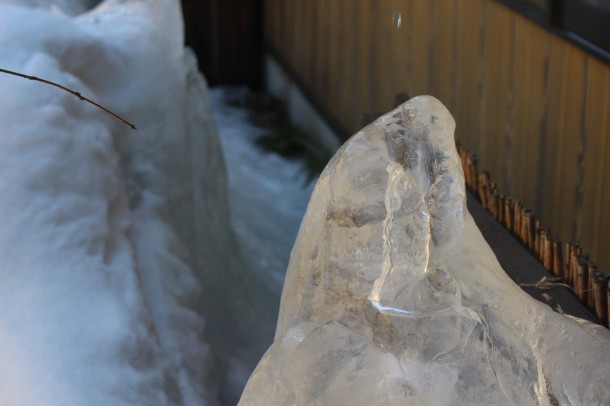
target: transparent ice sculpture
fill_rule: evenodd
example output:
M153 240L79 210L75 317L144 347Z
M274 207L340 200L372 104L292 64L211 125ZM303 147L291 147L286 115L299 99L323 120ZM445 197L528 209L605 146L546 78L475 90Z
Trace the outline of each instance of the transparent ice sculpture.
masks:
M455 123L447 109L433 97L423 96L412 99L355 134L333 157L317 183L291 255L274 342L250 378L239 405L379 405L510 404L515 405L604 404L610 397L607 381L610 371L610 334L603 328L553 312L549 307L530 298L506 276L466 209L463 176L453 138Z

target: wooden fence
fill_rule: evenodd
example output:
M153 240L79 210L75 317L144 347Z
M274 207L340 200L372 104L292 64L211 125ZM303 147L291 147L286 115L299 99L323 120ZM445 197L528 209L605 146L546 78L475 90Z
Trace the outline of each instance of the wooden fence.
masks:
M411 95L430 94L441 100L453 114L457 122L456 139L479 157L479 168L488 170L502 192L521 200L561 241L578 241L605 272L610 268L610 66L493 0L265 0L265 36L268 47L292 72L321 110L351 134L359 129L363 115L391 110L398 93Z

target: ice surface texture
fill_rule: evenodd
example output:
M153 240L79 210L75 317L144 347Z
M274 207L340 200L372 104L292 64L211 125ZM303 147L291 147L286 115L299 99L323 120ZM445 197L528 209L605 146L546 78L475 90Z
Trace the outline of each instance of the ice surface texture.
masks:
M549 307L530 298L506 276L466 209L463 177L453 139L454 120L442 104L431 96L421 96L410 100L357 133L337 153L318 180L291 256L274 342L251 377L241 399L240 405L373 405L508 404L513 405L604 404L610 397L607 381L610 374L610 335L607 330L553 312Z

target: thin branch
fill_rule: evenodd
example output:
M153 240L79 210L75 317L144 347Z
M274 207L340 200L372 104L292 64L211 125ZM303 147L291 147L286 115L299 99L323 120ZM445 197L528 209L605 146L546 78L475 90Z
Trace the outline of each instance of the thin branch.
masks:
M562 277L549 277L545 276L535 284L529 283L520 283L519 286L524 287L533 287L542 290L548 290L559 286L567 288L571 290L576 293L576 292L569 284L562 283L563 279Z
M108 114L112 116L117 120L131 128L133 130L137 130L134 124L131 123L109 110L95 102L83 96L78 92L72 90L54 82L33 76L27 75L12 71L0 68L0 72L20 77L31 80L40 82L54 86L71 94L77 97L81 100L89 103L93 105L102 110Z

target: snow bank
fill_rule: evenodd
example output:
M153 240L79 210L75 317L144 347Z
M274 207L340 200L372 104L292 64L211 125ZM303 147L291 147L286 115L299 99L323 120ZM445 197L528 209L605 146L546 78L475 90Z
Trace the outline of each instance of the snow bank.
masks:
M205 83L197 72L193 56L184 49L180 7L176 0L138 1L107 1L74 19L40 2L26 2L38 10L13 4L0 4L0 45L5 51L0 60L1 67L43 77L69 86L137 124L136 133L96 109L53 87L0 74L0 93L5 95L0 106L0 249L0 405L109 405L216 404L209 349L202 338L204 324L198 310L206 303L200 283L223 266L218 246L229 241L223 162L205 94ZM92 2L61 2L75 7L63 11L71 15L87 9Z

